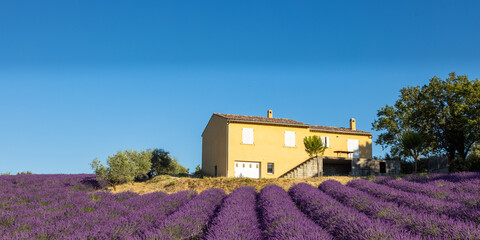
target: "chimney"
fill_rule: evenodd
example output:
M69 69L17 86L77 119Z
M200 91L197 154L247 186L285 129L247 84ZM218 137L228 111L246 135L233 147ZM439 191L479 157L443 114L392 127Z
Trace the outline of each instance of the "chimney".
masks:
M267 117L269 118L273 118L273 111L272 110L268 110L267 113Z
M350 121L350 129L352 130L356 130L356 123L354 118L351 118Z

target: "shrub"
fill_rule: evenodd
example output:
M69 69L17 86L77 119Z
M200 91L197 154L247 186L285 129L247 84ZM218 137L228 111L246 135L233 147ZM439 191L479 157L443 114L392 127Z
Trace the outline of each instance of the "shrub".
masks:
M471 171L480 171L480 155L475 154L471 154L465 159L463 159L459 157L457 157L452 161L451 168L452 172Z
M177 158L170 155L169 152L162 149L154 149L151 153L151 165L150 172L147 174L151 177L162 174L172 174L177 175L188 174L188 170L183 166L179 163Z
M195 169L195 171L193 175L195 176L193 177L202 178L204 177L204 175L202 171L202 167L201 169L200 165L197 165Z
M116 189L116 185L128 182L133 182L136 177L146 174L149 169L150 169L151 165L150 159L151 159L151 151L143 151L139 152L130 150L123 151L118 151L115 155L107 157L107 166L105 167L98 159L94 159L91 164L91 166L98 178L106 180L114 189Z

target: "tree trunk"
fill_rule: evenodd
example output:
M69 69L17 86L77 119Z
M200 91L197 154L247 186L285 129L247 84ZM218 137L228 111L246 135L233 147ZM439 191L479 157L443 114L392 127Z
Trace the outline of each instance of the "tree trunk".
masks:
M415 157L414 164L414 172L416 175L417 171L417 160Z

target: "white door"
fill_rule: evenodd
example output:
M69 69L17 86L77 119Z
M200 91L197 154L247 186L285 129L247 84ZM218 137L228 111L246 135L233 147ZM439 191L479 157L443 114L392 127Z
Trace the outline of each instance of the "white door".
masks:
M259 178L260 176L260 163L256 162L245 162L235 161L235 167L234 169L235 173L235 177Z
M348 151L350 151L354 153L352 154L348 154L348 157L351 158L359 158L359 140L355 140L349 139L347 141Z

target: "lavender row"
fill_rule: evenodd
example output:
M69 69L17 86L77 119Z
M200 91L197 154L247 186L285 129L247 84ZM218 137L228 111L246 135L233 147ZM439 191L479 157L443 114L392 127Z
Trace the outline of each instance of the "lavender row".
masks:
M457 173L445 174L430 174L425 176L413 175L409 175L405 177L405 180L417 182L424 183L437 180L443 180L453 182L462 182L480 179L480 172L455 172Z
M116 194L105 192L90 192L94 189L82 183L92 176L74 175L40 175L35 177L26 176L19 178L2 178L2 192L0 192L0 239L123 239L135 237L156 228L167 216L194 197L197 193L187 191L169 195L162 192L158 192L147 194L141 196L135 193L127 192Z
M158 228L148 232L145 232L141 239L184 239L201 238L204 230L206 228L209 221L213 216L217 208L226 196L225 191L215 188L204 191L178 210L166 218Z
M16 215L14 224L10 228L14 231L4 234L5 239L20 238L37 238L60 239L70 238L83 239L108 239L112 238L119 239L124 239L139 235L149 232L162 222L163 219L191 199L197 193L189 191L184 191L161 198L160 198L150 204L142 204L142 200L139 200L138 205L131 207L126 201L135 201L135 199L140 197L130 193L110 194L95 202L88 201L88 198L77 198L77 200L67 201L53 205L51 209L43 209L39 211L35 211L23 210L22 215ZM163 194L154 193L152 194L147 194L147 198L151 197L162 196ZM94 194L96 199L104 194Z
M210 240L218 239L220 240L239 239L250 240L263 239L262 233L257 215L256 206L256 198L257 194L255 189L252 187L241 187L234 190L223 202L217 216L213 220L210 227L207 232L205 239Z
M423 194L433 198L444 200L450 202L454 202L459 203L468 207L475 207L480 203L480 199L478 195L474 195L470 193L460 192L456 192L452 191L447 188L443 188L427 183L423 183L411 182L403 180L385 179L378 179L374 182L380 183L393 188L407 192Z
M434 186L442 189L446 189L449 191L456 193L467 193L475 195L478 198L480 198L480 179L474 179L469 181L457 182L452 182L440 179L441 180L436 180L425 183L426 184Z
M457 193L467 193L476 195L480 195L480 178L475 177L478 173L464 172L460 174L468 176L464 179L459 177L459 173L453 173L448 175L442 174L433 174L425 176L411 175L405 176L404 180L415 183L421 183L425 185L430 185L438 187L442 189L446 189L449 191ZM392 178L383 176L377 176L374 181L378 183L382 183L393 180ZM444 180L446 179L450 179L452 181Z
M395 203L385 201L374 197L361 191L344 185L334 180L328 180L319 185L319 189L336 199L343 204L347 206L352 207L372 218L379 219L386 221L393 225L404 228L423 237L439 239L476 239L480 238L480 230L476 224L459 220L452 219L444 215L431 214L419 212L406 207L399 206Z
M156 229L157 227L161 225L165 218L186 204L194 198L197 194L193 191L182 191L174 194L170 194L162 199L154 200L148 205L141 205L142 207L138 208L130 214L133 215L142 217L141 226L137 230L135 236L145 236Z
M336 200L314 187L305 183L301 183L291 187L289 190L290 195L300 209L322 227L338 239L345 239L343 240L355 239L420 239L420 237L411 234L404 230L379 220L373 220L364 214L350 207L345 206Z
M455 202L444 201L426 196L422 194L406 192L384 185L378 184L364 180L359 179L351 181L346 185L355 188L387 201L391 201L418 211L424 211L430 213L447 215L452 218L462 219L467 221L480 222L480 212L474 209L470 209L459 203ZM390 181L386 183L392 182Z
M268 185L261 190L258 199L258 207L261 213L262 227L268 239L334 239L331 235L311 220L298 209L295 204L290 198L287 192L280 187L275 185Z

